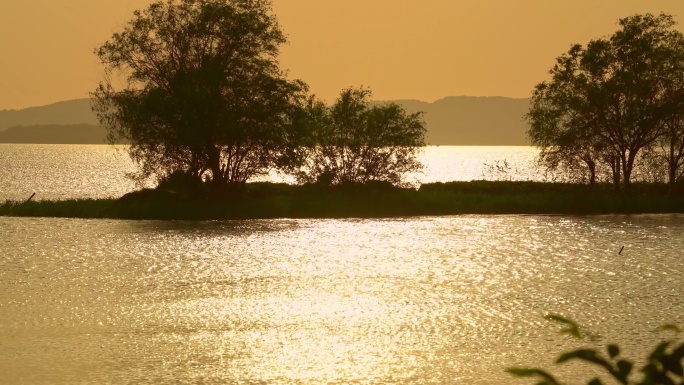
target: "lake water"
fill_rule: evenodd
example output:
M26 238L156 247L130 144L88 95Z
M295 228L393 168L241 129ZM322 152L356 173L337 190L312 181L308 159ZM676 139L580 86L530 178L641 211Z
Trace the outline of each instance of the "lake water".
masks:
M642 356L646 349L668 335L652 331L664 323L684 323L682 309L684 229L684 215L590 216L511 216L420 217L391 219L210 221L206 222L95 220L0 217L0 384L349 384L531 384L503 373L506 366L550 366L559 352L581 345L557 334L559 328L541 318L546 313L559 313L581 322L596 337L590 347L618 340L628 357ZM49 197L115 196L129 189L118 174L132 165L112 156L107 146L29 148L31 155L9 145L14 163L3 157L4 176L23 170L15 162L33 165L21 175L34 184L27 192L37 191ZM466 149L438 147L429 156L444 159L441 177L427 174L425 178L450 180L474 158L448 154ZM530 152L528 148L487 149L488 154L469 164L490 162ZM583 366L567 365L554 370L565 380L590 378ZM12 176L0 181L3 197L26 196ZM70 192L62 177L81 187ZM72 164L83 167L79 170L62 168Z
M136 189L135 184L125 176L136 169L122 146L94 145L52 145L0 144L0 200L25 200L35 191L35 199L56 199L117 197ZM537 151L531 147L481 147L433 146L425 148L420 157L426 168L420 173L409 177L410 182L427 182L461 180L500 179L540 180L541 174L533 165ZM495 164L503 165L503 161L508 162L508 172L491 171ZM288 180L286 176L273 173L264 180L279 181Z

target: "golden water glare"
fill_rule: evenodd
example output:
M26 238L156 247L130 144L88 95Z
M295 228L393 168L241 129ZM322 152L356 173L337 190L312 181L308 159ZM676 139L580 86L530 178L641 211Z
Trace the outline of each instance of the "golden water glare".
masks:
M503 372L504 367L523 365L548 366L559 351L579 345L557 335L554 327L544 322L541 316L550 311L575 318L607 341L624 341L627 354L641 352L660 336L646 332L665 322L681 322L681 293L684 269L678 261L683 244L684 215L646 216L473 216L404 218L389 220L276 220L211 222L111 221L35 218L0 218L0 305L0 383L47 384L297 383L301 384L364 383L524 384ZM558 370L569 379L586 375L571 366ZM622 257L615 253L624 244Z
M93 145L46 145L0 144L0 200L23 200L36 191L35 200L52 199L95 198L118 197L139 187L125 175L136 171L136 166L128 157L125 146ZM520 146L427 146L419 156L425 167L422 172L407 176L411 183L462 180L499 179L542 180L544 176L534 166L537 150L532 147ZM505 173L489 172L485 164L495 164L504 160L510 163L510 170ZM292 182L293 178L273 172L260 180Z

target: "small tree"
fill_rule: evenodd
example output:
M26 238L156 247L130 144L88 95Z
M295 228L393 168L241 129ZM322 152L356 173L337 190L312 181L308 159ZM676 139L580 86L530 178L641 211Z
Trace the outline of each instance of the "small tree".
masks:
M398 185L402 184L405 173L417 171L422 167L416 156L421 147L425 145L425 136L426 130L422 113L407 114L401 106L394 103L377 105L370 102L371 91L360 88L350 88L342 91L335 103L330 107L312 97L302 110L296 124L299 131L298 142L304 145L292 148L291 157L297 159L296 166L288 169L300 183L319 183L325 185L338 185L348 183L366 183L372 181L383 181Z
M279 48L286 40L271 11L269 0L168 0L154 3L143 11L136 11L131 21L96 51L108 75L93 94L94 106L101 123L109 130L110 138L123 138L131 144L129 154L140 166L139 178L155 177L159 179L178 171L189 174L194 180L211 179L215 195L239 191L249 178L268 172L280 155L286 139L288 123L306 88L302 81L287 81L276 60ZM119 89L111 79L115 75L124 76L126 85Z

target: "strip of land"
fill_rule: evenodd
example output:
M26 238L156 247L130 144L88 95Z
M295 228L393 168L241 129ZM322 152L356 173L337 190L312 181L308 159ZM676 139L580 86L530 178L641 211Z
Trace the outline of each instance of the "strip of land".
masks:
M665 184L635 184L630 193L617 192L609 185L597 185L590 191L586 185L574 184L528 182L496 182L474 181L424 184L418 190L397 188L352 186L343 188L323 189L310 186L294 186L285 184L259 183L248 183L244 198L228 201L215 201L189 198L172 192L152 190L119 199L87 199L25 202L7 201L0 205L0 216L96 218L186 220L253 219L278 218L370 218L475 214L554 214L577 215L618 213L623 214L648 213L684 213L684 192L673 192Z

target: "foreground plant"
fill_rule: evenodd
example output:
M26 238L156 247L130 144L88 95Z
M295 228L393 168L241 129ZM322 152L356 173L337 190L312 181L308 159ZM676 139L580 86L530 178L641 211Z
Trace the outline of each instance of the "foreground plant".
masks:
M583 348L561 354L556 361L557 365L573 360L579 360L602 368L615 380L620 384L649 385L669 385L684 384L684 368L681 363L684 356L684 343L679 343L674 340L667 340L658 344L648 356L644 365L640 370L634 370L634 362L620 357L620 347L615 344L610 344L605 347L605 354L598 350L594 349ZM563 384L551 374L544 370L536 368L510 368L505 371L519 377L536 377L541 380L536 385L558 385ZM583 334L579 325L573 321L558 315L546 315L546 319L560 323L565 326L560 332L578 339L584 339ZM678 333L683 330L677 325L665 325L660 329L674 331ZM586 385L597 385L604 384L600 378L593 378ZM637 380L633 377L638 377L641 372L641 380Z

